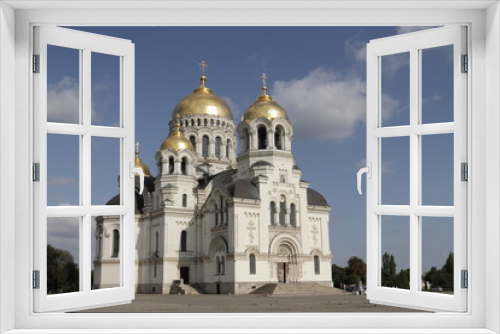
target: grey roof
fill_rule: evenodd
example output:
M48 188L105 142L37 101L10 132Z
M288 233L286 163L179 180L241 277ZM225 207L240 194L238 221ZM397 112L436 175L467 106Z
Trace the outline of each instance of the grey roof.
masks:
M250 168L259 167L274 167L274 165L266 161L261 160L252 164Z
M301 170L299 166L295 164L293 167L293 169L297 170Z
M144 206L144 201L142 195L140 195L137 193L135 193L135 213L137 214L141 214ZM117 194L109 200L106 204L107 205L120 205L120 194Z
M239 179L229 184L227 188L231 196L235 198L252 199L260 199L259 193L257 187L248 180Z
M322 195L314 189L308 188L307 191L307 199L308 205L321 206L328 206L328 204L326 200L323 195Z

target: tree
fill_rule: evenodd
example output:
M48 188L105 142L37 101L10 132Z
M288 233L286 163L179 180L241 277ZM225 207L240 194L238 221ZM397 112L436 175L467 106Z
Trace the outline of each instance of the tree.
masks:
M396 279L396 287L402 289L410 289L410 269L405 269L407 270L401 270Z
M382 278L382 286L391 287L397 286L396 285L396 263L393 255L390 255L390 254L386 252L383 256L382 261L382 270L381 274Z
M352 276L355 278L355 282L361 281L366 284L366 264L362 259L355 256L352 256L348 261L348 268L347 266L348 275Z
M61 293L79 291L79 271L78 266L74 261L73 256L66 250L55 248L50 245L47 245L47 291L49 294L54 293Z

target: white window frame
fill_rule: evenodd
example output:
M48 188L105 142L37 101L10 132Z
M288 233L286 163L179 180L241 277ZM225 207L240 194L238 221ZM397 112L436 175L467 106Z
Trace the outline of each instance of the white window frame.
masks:
M252 328L252 332L299 332L336 333L348 331L352 333L443 333L500 333L500 259L499 203L500 199L500 119L498 111L500 107L500 13L497 1L400 1L396 2L374 1L355 1L289 1L187 2L80 1L76 2L24 1L8 0L0 3L0 92L2 96L0 103L0 207L0 332L39 333L43 328L68 333L87 328L88 333L118 332L145 333L148 329L159 329L165 333L181 332L180 328L191 328L190 332L205 333L236 332L235 328ZM469 27L470 55L469 103L470 163L469 203L470 239L468 244L469 264L468 312L463 314L448 313L422 314L417 313L383 314L366 313L316 314L307 313L271 314L34 314L32 301L30 256L32 211L32 186L30 176L32 149L31 89L30 78L31 33L33 24L56 24L61 25L303 25L356 25L377 26L465 24Z

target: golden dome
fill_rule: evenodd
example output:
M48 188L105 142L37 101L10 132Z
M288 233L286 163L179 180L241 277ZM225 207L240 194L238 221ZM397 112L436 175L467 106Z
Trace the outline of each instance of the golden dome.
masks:
M266 118L272 121L277 118L283 118L287 120L289 119L285 111L279 104L275 102L271 96L267 94L267 88L265 84L265 79L267 78L264 73L262 76L263 80L262 94L258 97L256 101L246 110L242 118L242 120L250 122L254 119L261 118Z
M176 151L189 150L195 153L196 152L191 142L186 138L184 136L180 131L180 116L175 114L175 124L174 129L169 135L163 142L161 146L160 150L164 150L168 149Z
M140 159L139 154L139 144L137 141L136 146L136 152L135 163L135 167L141 169L145 175L146 176L151 176L150 170L148 166ZM138 175L136 172L135 175Z
M211 89L205 87L206 78L203 74L200 78L201 83L200 87L194 90L193 93L187 96L178 103L174 109L173 116L180 115L178 116L202 115L219 116L228 119L233 120L233 116L231 110L224 100L213 93Z

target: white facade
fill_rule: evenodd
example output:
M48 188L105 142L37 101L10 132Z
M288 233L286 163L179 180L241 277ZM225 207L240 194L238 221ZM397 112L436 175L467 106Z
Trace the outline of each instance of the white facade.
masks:
M305 181L292 153L293 127L284 110L268 95L265 87L257 102L248 109L237 129L228 106L204 86L205 77L200 88L180 102L174 111L170 127L170 134L156 154L157 177L147 176L145 195L136 204L136 281L138 293L178 293L180 284L188 284L206 293L250 293L268 284L284 283L317 284L331 286L331 257L328 228L330 207L322 195L311 189ZM109 286L116 279L113 254L112 238L102 238L97 235L97 243L103 250L95 260L94 288ZM118 226L112 217L98 218L98 231L104 230L109 235ZM236 157L236 130L241 140L241 153Z

